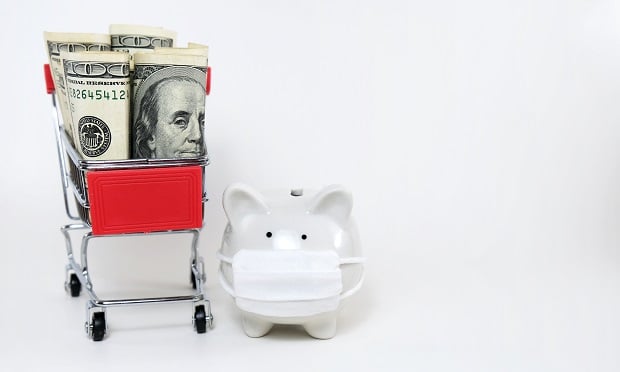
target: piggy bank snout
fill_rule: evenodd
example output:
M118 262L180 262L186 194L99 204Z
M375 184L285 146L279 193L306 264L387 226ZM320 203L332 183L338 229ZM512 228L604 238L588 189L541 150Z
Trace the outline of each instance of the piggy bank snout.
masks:
M271 245L273 249L278 250L292 250L301 249L301 240L302 242L301 234L295 231L289 230L280 230L272 233L272 235L269 239L271 240Z

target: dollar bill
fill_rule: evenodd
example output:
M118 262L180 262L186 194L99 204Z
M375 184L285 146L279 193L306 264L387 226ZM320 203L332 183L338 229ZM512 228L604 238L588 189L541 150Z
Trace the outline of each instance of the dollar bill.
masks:
M73 122L73 134L76 150L84 159L93 160L110 160L129 159L131 154L130 147L130 99L129 54L125 52L96 52L61 52L60 56L63 62L68 101Z
M154 49L154 53L159 54L166 54L189 55L195 55L200 56L206 59L206 65L208 65L208 46L200 44L194 43L188 43L188 47L159 47Z
M205 154L204 129L207 57L204 53L178 54L156 53L134 53L135 68L133 76L133 157L138 158L153 158L166 159L184 157L197 157Z
M61 113L61 119L68 136L73 140L73 124L71 118L66 91L66 84L64 76L64 70L60 55L61 52L103 51L111 51L111 43L109 34L78 33L44 32L45 44L49 59L50 67L56 90L56 94Z
M109 28L112 50L128 52L132 57L134 53L161 47L175 47L176 32L159 27L146 26L142 25L120 24L111 24ZM133 71L133 57L130 61L130 70Z
M188 48L195 49L206 49L208 52L208 45L192 42L188 42L187 45Z
M188 43L187 47L158 47L154 48L154 52L162 54L174 54L195 55L199 55L204 57L208 57L208 47L209 46L195 43Z

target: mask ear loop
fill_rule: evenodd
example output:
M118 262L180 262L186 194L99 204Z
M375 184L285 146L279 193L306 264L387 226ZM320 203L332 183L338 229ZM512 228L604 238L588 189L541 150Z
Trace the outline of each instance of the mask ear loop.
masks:
M341 300L350 296L356 292L360 289L364 281L365 275L364 264L367 258L363 257L349 257L347 258L341 258L340 262L342 266L343 265L356 264L361 264L362 269L361 276L357 284L353 287L345 292L341 293L340 298Z
M232 258L229 257L223 254L221 250L219 250L216 252L216 256L219 260L232 265Z
M225 291L230 295L235 298L234 290L228 282L226 278L225 279L220 263L218 270L218 275L220 283ZM232 265L232 259L229 257L221 253L221 250L218 250L216 254L217 258L221 261L228 264Z
M220 283L223 288L230 296L235 297L234 290L227 281L223 274L221 267L218 271L218 275L219 277Z

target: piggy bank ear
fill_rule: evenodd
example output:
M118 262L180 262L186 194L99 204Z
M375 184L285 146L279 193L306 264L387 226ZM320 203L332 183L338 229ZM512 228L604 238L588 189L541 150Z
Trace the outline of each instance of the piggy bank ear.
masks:
M240 224L244 217L254 214L265 214L269 212L269 209L262 196L259 192L247 185L239 183L235 183L227 187L224 192L222 201L224 210L231 225L233 226Z
M315 214L320 214L327 215L334 219L341 227L345 227L349 220L353 204L352 195L347 189L339 185L332 185L326 187L314 196L309 205L308 212Z

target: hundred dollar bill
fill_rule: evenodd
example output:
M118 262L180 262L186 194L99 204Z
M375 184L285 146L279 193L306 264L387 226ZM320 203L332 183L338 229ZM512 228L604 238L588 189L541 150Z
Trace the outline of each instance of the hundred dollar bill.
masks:
M111 24L109 28L112 50L128 52L132 57L135 52L141 52L145 50L151 50L158 47L174 47L176 38L176 32L159 27L155 27L139 25L117 24ZM130 68L133 72L133 57L130 61Z
M135 70L133 76L134 91L133 100L133 157L138 158L152 158L167 159L183 157L197 157L206 154L203 131L204 133L207 56L199 54L134 53Z
M206 49L208 52L208 45L192 42L188 42L187 45L188 48L197 49Z
M74 139L78 153L85 159L92 160L117 160L130 158L130 101L129 54L124 52L65 52L61 53L67 85L67 95L74 126Z
M205 56L203 57L208 57L208 47L209 46L195 43L188 43L187 47L158 47L154 48L154 52L164 54L183 54L192 55L190 54Z
M71 118L66 93L66 85L64 75L64 71L60 56L60 52L102 51L111 50L110 36L108 34L74 33L44 32L44 37L49 58L50 67L56 90L56 93L61 113L61 118L66 131L70 138L73 138L73 131Z
M188 43L188 47L158 47L154 49L154 53L161 54L167 54L190 55L196 55L201 56L207 59L207 65L208 63L208 46L194 43Z

